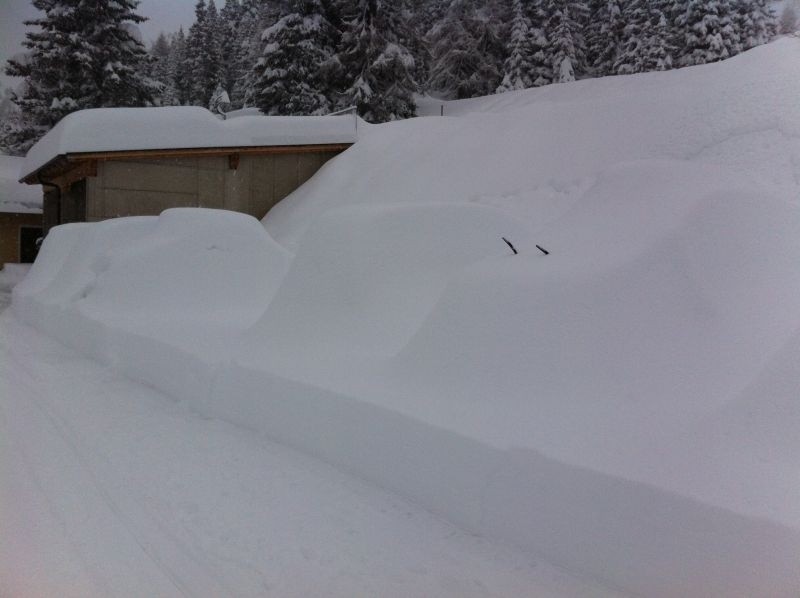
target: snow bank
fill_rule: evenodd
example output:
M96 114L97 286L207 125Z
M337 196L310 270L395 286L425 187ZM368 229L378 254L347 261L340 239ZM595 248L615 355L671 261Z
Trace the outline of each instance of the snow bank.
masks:
M800 113L796 100L800 75L800 39L785 38L719 63L665 72L595 79L445 103L445 117L426 117L382 125L359 127L359 143L337 158L336 167L326 169L271 210L264 223L273 238L294 251L316 215L334 207L357 203L470 202L496 206L542 230L587 194L603 170L626 161L672 159L723 165L775 189L781 197L797 197L797 182L800 178Z
M26 279L13 289L15 312L55 337L135 378L174 394L207 392L217 360L229 350L237 335L257 321L279 286L290 256L267 236L254 218L238 213L204 209L171 209L159 216L116 219L94 224L69 224L54 228L44 241L40 254Z
M31 266L30 264L5 263L0 271L0 292L10 292L14 286L24 279Z
M18 182L24 158L0 155L0 212L21 213L42 213L43 198L41 186L35 185L26 185Z
M311 117L273 117L248 115L228 120L221 120L203 107L176 107L124 108L106 108L82 110L66 116L28 151L22 167L22 177L27 176L58 156L70 153L139 150L240 147L286 145L353 143L356 137L355 121L351 118L317 116Z
M266 363L276 360L299 364L309 359L320 362L352 357L351 353L364 357L390 356L400 350L413 335L443 290L450 276L465 266L488 257L513 254L503 237L509 237L521 247L531 248L529 232L498 210L486 207L427 204L413 206L354 206L329 212L315 226L293 261L290 272L266 314L249 333L259 347L269 351L269 355L256 358ZM268 345L262 339L272 339Z
M272 211L262 227L248 217L178 209L153 218L59 227L48 238L30 276L14 291L14 309L23 319L211 415L245 425L389 488L475 532L505 539L623 590L646 596L793 596L800 585L800 421L798 351L800 347L800 106L800 40L786 39L716 64L670 72L588 81L446 105L451 118L428 118L368 127L363 138Z
M800 211L735 173L702 165L667 161L624 164L603 173L585 200L535 236L499 209L452 205L354 206L328 211L315 220L278 294L259 323L247 332L231 366L224 369L203 411L262 431L401 492L477 533L502 537L630 591L647 595L751 595L769 588L772 596L786 594L800 582L800 497L795 483L800 446L796 433L783 438L766 485L748 483L765 477L759 457L705 460L707 454L741 453L742 436L720 433L706 443L705 429L718 426L717 413L731 409L800 329ZM800 391L800 378L792 374L780 401ZM775 427L787 417L787 406L768 421ZM514 256L500 238L512 238L521 253ZM534 246L537 242L551 252L546 256ZM677 448L690 440L693 451ZM788 407L796 421L800 408Z

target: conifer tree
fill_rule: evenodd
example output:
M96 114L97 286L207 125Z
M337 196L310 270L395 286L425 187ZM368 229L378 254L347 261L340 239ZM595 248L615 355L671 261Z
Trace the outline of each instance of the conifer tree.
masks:
M530 39L532 26L523 7L522 0L512 0L511 11L511 23L509 39L509 52L503 66L503 78L497 90L499 93L527 88L532 86L531 76L533 65L530 59Z
M241 41L239 35L244 13L244 8L239 0L225 0L224 7L220 10L218 30L220 37L220 57L222 69L222 87L231 93L237 82L245 73L241 70L242 64L238 59Z
M149 71L149 76L161 86L154 102L158 105L171 105L174 95L173 81L170 75L170 45L165 34L162 31L150 48L150 54L152 58Z
M659 5L655 4L651 7L647 30L644 37L644 43L642 49L642 59L640 72L661 71L673 68L672 57L676 50L671 44L671 32L667 17Z
M428 31L441 19L444 11L444 2L425 0L409 0L408 14L408 23L411 37L408 43L408 48L415 60L415 69L413 74L415 81L422 83L428 80L431 66L431 52L426 40Z
M255 104L264 114L279 115L299 115L322 114L330 111L331 103L326 94L326 67L335 51L336 33L328 18L327 11L320 0L295 0L292 7L295 11L283 17L262 33L263 54L256 66L257 75Z
M232 91L231 96L232 107L237 108L254 105L257 92L257 83L261 73L254 67L261 58L263 49L261 41L261 36L264 30L274 24L283 16L288 13L284 2L264 2L260 0L243 0L242 7L242 14L237 34L237 45L234 60L235 68L239 74Z
M747 50L767 42L774 37L777 31L776 15L767 0L734 0L734 21L740 40L742 50ZM785 4L784 10L792 9L792 3Z
M429 88L447 98L458 99L473 97L493 93L501 83L505 49L497 23L490 22L479 8L474 0L451 0L444 18L429 32L428 41L430 45L432 58L430 76L428 82Z
M191 64L187 52L187 40L182 27L178 31L173 38L170 48L170 54L168 63L169 77L174 96L168 104L175 105L189 105L191 98L192 83Z
M798 22L797 9L794 1L790 1L785 4L781 13L778 27L781 34L789 34L794 33L797 29Z
M614 72L614 66L618 59L624 45L632 40L626 28L631 24L629 20L623 16L623 12L632 1L628 0L626 4L621 0L598 0L594 5L585 35L587 46L587 62L590 66L592 74L596 76L603 76ZM641 23L637 26L641 27Z
M686 0L685 9L675 18L678 31L678 41L676 45L679 51L678 64L684 66L703 64L725 59L738 53L742 47L738 33L734 27L731 0Z
M628 74L652 71L666 70L672 68L672 59L671 55L674 50L670 43L671 34L664 14L657 3L647 0L631 0L625 7L623 17L627 24L624 32L626 41L613 67L613 73L618 74Z
M195 22L190 28L186 46L191 75L192 85L190 95L190 104L207 107L216 88L223 81L220 37L218 15L214 0L209 0L208 4L203 0L198 0L195 9Z
M24 78L21 93L14 95L14 102L20 109L20 121L11 134L14 138L13 145L17 151L24 151L64 116L78 109L114 106L142 106L152 104L159 85L143 74L149 57L139 38L135 25L146 20L135 12L138 0L99 0L90 3L80 0L33 0L33 6L44 13L42 17L24 22L31 28L22 44L28 49L25 58L8 60L5 71L7 75Z
M342 68L341 79L346 86L339 98L339 106L356 105L361 116L372 122L382 122L413 116L416 110L413 94L418 88L412 76L416 66L413 57L402 41L409 37L403 17L403 3L397 0L354 0L342 7L344 30L338 56Z
M585 71L585 41L583 35L583 27L588 14L588 8L585 2L578 0L545 0L545 12L547 17L546 28L550 45L550 54L554 77L554 82L569 82L574 80Z

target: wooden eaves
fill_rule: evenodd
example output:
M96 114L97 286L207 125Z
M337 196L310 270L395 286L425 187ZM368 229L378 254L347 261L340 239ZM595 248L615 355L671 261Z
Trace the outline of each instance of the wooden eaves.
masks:
M97 174L97 162L114 160L197 157L229 157L229 168L238 169L240 155L262 155L300 153L340 152L350 147L353 143L337 143L335 144L317 144L295 145L230 147L131 150L69 153L57 156L41 167L23 178L20 182L28 184L48 184L58 186L61 191L67 191L72 183Z

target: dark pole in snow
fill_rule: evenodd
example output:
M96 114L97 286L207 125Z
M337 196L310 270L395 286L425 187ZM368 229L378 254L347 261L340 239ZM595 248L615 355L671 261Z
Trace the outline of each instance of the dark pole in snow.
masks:
M542 246L536 245L537 248L545 255L549 255L550 252L541 247Z
M510 247L514 254L515 255L519 254L518 253L518 252L514 246L507 238L503 237L502 236L502 240Z

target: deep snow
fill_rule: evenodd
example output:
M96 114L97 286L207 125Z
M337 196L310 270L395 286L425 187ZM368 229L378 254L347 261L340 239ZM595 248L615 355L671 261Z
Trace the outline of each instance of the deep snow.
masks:
M800 373L795 357L800 346L800 105L800 39L784 39L721 63L669 72L594 80L447 104L445 118L427 118L363 128L359 141L268 214L262 229L254 219L207 210L170 210L159 217L60 227L49 236L31 273L14 291L16 316L124 373L185 401L202 413L240 424L382 485L471 531L503 539L605 583L643 596L796 595L800 582L800 403ZM520 250L514 256L503 236Z
M230 424L202 417L187 406L102 368L5 314L0 314L0 538L0 595L9 597L166 596L405 596L613 596L611 592L573 577L533 556L469 535L404 500Z

